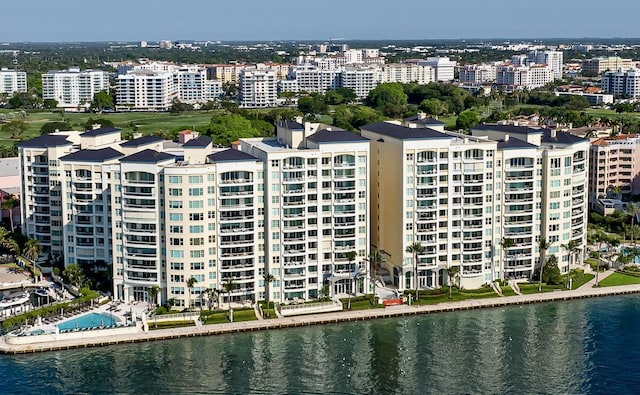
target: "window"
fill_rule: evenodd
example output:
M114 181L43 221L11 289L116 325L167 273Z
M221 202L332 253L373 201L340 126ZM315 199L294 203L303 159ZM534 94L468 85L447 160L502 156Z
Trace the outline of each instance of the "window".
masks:
M182 208L183 206L182 201L169 201L169 207L172 208Z
M202 221L204 218L204 214L202 213L190 213L189 216L189 220L192 221Z
M169 191L169 196L182 196L182 189L174 188L170 188Z
M168 179L169 183L172 184L181 184L182 182L182 177L180 176L169 176Z
M170 213L169 216L170 221L183 221L183 214L181 213Z
M192 225L188 228L190 229L190 233L203 233L204 231L204 226L200 225Z
M200 184L203 182L203 178L200 174L199 176L189 176L189 183L192 184Z
M189 208L194 209L203 208L203 201L201 200L198 200L194 201L190 201L189 204Z
M203 194L203 188L189 188L189 196L202 196Z

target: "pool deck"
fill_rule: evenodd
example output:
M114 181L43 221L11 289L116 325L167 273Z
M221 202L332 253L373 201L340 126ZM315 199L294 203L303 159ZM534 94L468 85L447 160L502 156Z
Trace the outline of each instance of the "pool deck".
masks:
M404 305L377 309L349 311L243 322L208 325L199 325L168 329L162 329L145 332L141 330L134 334L104 336L20 345L7 344L2 337L0 344L0 354L18 354L103 346L193 337L257 331L366 320L459 311L486 308L494 308L537 303L574 300L587 298L635 294L640 293L640 284L601 288L592 288L595 279L578 289L569 291L560 291L521 295L440 303L435 305L410 306ZM601 281L609 273L600 275Z

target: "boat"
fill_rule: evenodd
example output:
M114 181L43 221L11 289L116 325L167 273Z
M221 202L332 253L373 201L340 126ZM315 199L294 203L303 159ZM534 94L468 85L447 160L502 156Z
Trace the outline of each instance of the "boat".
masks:
M9 308L17 306L24 304L28 302L30 298L30 294L29 293L25 291L22 295L13 297L11 298L6 298L0 301L0 310Z
M41 297L48 297L49 295L49 291L48 289L43 287L40 287L36 289L34 293L38 296Z

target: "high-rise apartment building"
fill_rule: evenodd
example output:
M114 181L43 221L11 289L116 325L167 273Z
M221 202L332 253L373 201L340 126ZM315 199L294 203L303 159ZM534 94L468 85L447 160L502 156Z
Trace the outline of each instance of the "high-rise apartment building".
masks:
M174 74L170 72L161 72L144 69L132 70L125 74L118 75L116 89L116 109L119 111L167 111L178 97L178 91L177 86L174 80Z
M384 254L394 281L401 289L414 288L416 283L413 272L417 271L417 285L422 288L438 287L447 284L447 268L458 266L462 287L474 288L496 279L531 277L539 262L538 240L545 238L552 243L546 256L555 255L562 271L567 272L573 255L560 247L570 240L576 240L583 249L586 241L586 163L588 155L588 142L567 134L550 130L504 125L487 125L474 128L471 136L387 122L361 126L362 135L371 140L371 162L376 164L376 170L372 171L371 193L372 249L378 249ZM426 249L416 262L407 247L416 241ZM514 246L503 252L500 242L511 238Z
M603 74L601 82L601 86L604 93L608 93L616 95L623 95L635 98L640 96L640 69L634 68L630 68L628 69L619 69L616 71L608 71Z
M582 74L592 74L597 75L601 74L606 71L614 71L620 69L626 69L634 67L635 65L632 59L626 59L615 56L611 57L601 57L589 59L582 60Z
M64 259L65 266L76 263L97 270L113 269L114 297L124 300L146 300L151 287L161 287L161 301L174 300L176 307L203 303L206 288L222 289L225 282L232 281L236 285L230 296L233 302L265 298L264 273L270 273L276 278L269 286L271 300L318 297L326 292L331 295L370 292L367 262L370 242L368 235L369 221L369 141L354 133L290 121L279 123L277 137L242 140L236 149L214 148L210 137L202 136L177 144L150 135L122 142L118 128L100 128L85 132L56 132L20 144L24 231L28 236L38 238L47 252ZM192 277L197 282L190 289L185 283ZM351 261L346 254L352 251L358 255Z
M12 97L15 93L27 91L27 79L26 72L8 69L9 68L2 68L0 71L0 94L4 94L8 97Z
M88 108L95 94L101 91L108 91L110 86L108 73L104 71L92 70L87 70L81 71L79 68L75 67L67 70L55 71L50 71L42 75L42 95L44 100L51 99L57 101L59 107L70 109L83 109Z
M248 108L260 108L273 107L277 106L277 82L275 74L273 71L254 69L245 69L240 72L238 90L239 103L241 107Z
M554 79L562 79L563 63L563 51L540 50L536 50L530 52L527 57L527 64L530 64L534 63L539 65L543 64L549 66L552 70Z

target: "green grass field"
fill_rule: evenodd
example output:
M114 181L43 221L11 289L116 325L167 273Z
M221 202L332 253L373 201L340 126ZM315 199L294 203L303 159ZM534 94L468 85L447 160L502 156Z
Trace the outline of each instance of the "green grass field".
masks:
M63 121L63 116L76 129L82 129L90 118L103 118L111 120L115 126L125 131L133 131L133 126L137 125L139 132L146 134L154 132L158 130L175 130L185 128L205 129L209 124L212 116L216 114L219 110L205 112L201 111L192 111L179 114L163 113L104 113L100 115L88 113L65 113L46 111L28 111L25 120L29 128L23 135L23 139L30 138L38 136L41 128L45 123L57 121ZM2 109L0 112L6 114L12 111ZM0 138L6 138L10 137L0 133Z
M615 272L610 275L601 281L599 281L599 286L604 287L624 285L640 284L640 277L633 276Z

